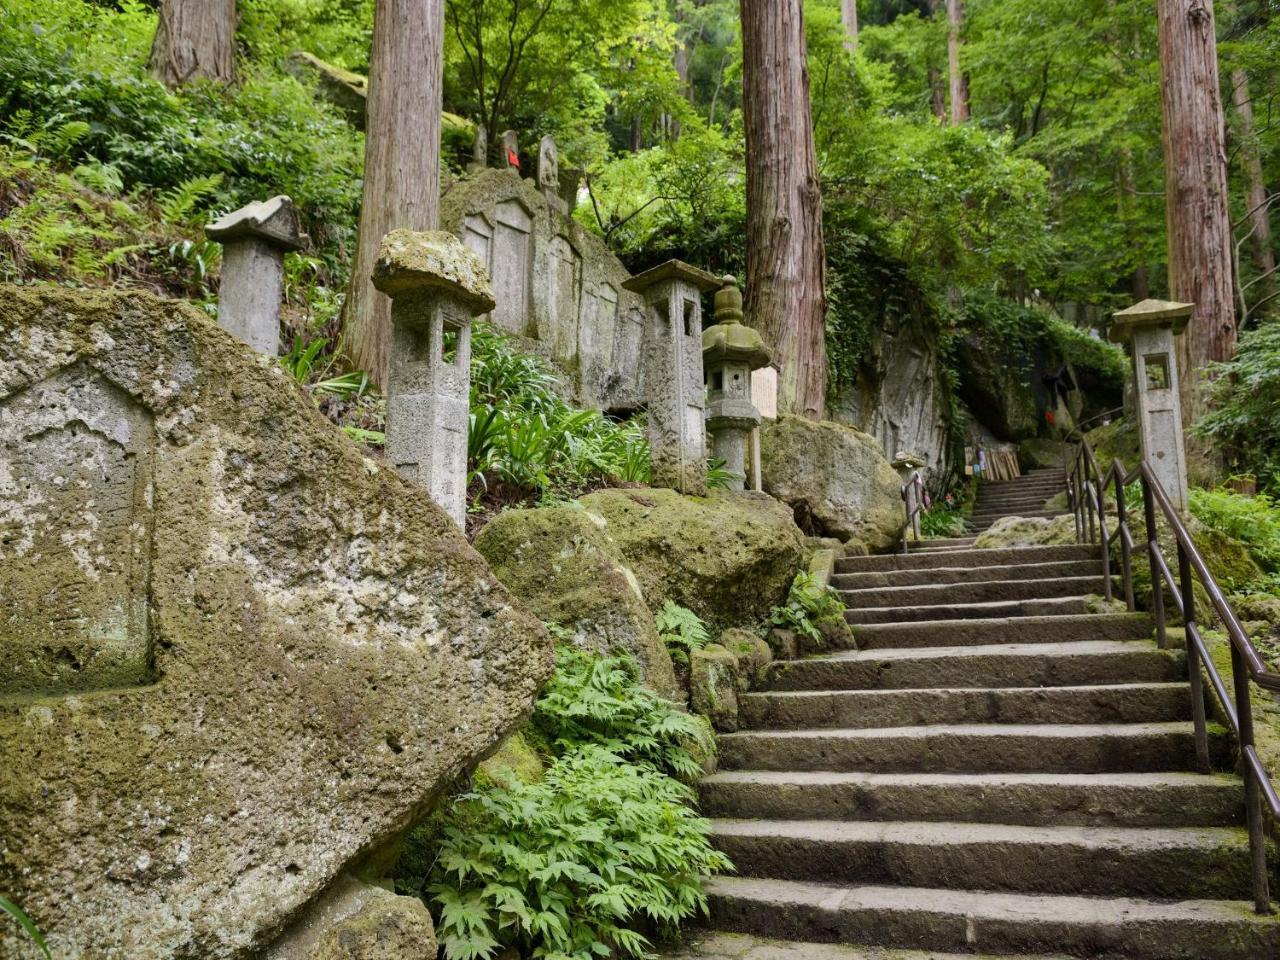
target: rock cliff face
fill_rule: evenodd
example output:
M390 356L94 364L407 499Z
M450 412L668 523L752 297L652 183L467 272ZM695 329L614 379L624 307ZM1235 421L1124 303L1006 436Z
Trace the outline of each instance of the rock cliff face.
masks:
M366 865L428 807L434 796L522 721L551 668L551 645L539 621L516 605L442 511L426 495L362 453L319 415L275 363L255 355L192 308L140 294L92 294L0 288L0 638L4 651L0 713L0 888L39 921L57 956L131 959L256 957L343 873ZM431 949L421 913L396 928ZM17 942L10 926L0 930L0 954L12 956ZM316 941L356 942L350 929Z

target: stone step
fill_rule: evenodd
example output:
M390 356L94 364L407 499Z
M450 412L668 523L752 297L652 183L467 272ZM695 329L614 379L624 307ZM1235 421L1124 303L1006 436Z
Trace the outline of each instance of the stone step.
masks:
M878 690L773 692L739 695L739 717L744 729L800 729L860 727L879 728L937 724L1003 723L1010 724L1064 723L1069 724L1159 722L1191 719L1190 685L1183 683L1102 684L1094 686L934 688Z
M963 604L1070 597L1103 593L1104 581L1101 576L1087 575L1072 577L1059 576L1040 579L1005 579L998 577L977 581L881 586L852 589L839 588L841 597L847 607L857 610L888 607L954 605Z
M969 603L947 603L935 605L914 605L845 610L845 620L851 625L990 618L1053 616L1087 613L1088 609L1087 596L1082 594L1072 597Z
M832 586L839 590L853 590L879 587L954 584L988 581L1033 580L1094 576L1101 579L1103 566L1099 559L1029 564L1015 564L992 566L966 566L946 567L929 570L892 570L837 574L832 579Z
M1044 494L1046 499L1068 489L1062 481L1044 480L1030 483L1012 486L1004 489L980 489L974 502L979 503L1028 498Z
M956 538L932 538L919 541L910 542L908 546L910 550L926 549L935 549L945 547L963 547L972 546L976 538L972 536Z
M1027 496L993 498L988 500L979 499L975 504L971 512L975 515L1000 511L1014 511L1031 509L1036 510L1044 510L1044 504L1057 494L1052 494L1047 497L1042 497L1038 494Z
M1045 510L1038 508L1030 511L998 510L974 514L966 519L975 526L989 525L1001 519L1009 517L1017 517L1025 519L1053 519L1065 516L1070 516L1069 512L1062 510Z
M1024 893L1165 898L1248 899L1251 895L1248 833L1241 827L1132 828L1122 827L1035 826L941 822L802 820L734 820L712 821L711 840L734 864L738 875L799 881L991 890Z
M1155 622L1148 615L1139 613L1119 613L1007 618L991 618L856 625L852 628L859 650L892 648L979 645L1006 643L1053 643L1098 640L1152 640Z
M1096 545L1073 545L1041 547L981 549L967 549L949 554L912 552L904 555L899 553L841 558L836 563L836 573L846 573L906 569L919 569L976 565L1004 565L1026 563L1043 563L1064 560L1098 559L1101 549Z
M997 681L1001 687L1047 687L1123 683L1167 683L1185 678L1185 651L1159 649L1151 642L1117 641L1077 641L1051 644L1024 644L1020 643L843 651L824 656L772 664L770 691L832 691L934 689L952 687L981 688Z
M1126 898L1077 897L868 885L846 886L720 876L706 882L712 920L718 930L829 942L1000 954L1046 952L1102 960L1263 960L1280 956L1280 919L1253 914L1251 905L1241 901L1191 900L1168 902Z
M968 773L1025 772L1106 773L1191 770L1195 763L1193 728L1190 723L1173 723L1082 725L936 725L862 730L746 731L723 735L718 739L720 759L723 769ZM1211 757L1220 768L1230 760L1230 744L1223 729L1210 725Z
M673 950L659 955L666 960L974 960L973 955L891 949L864 945L847 946L841 944L783 941L741 934L699 931L694 930L691 935L681 932L690 939ZM1071 960L1064 955L1006 955L1000 960Z
M707 816L771 819L812 819L954 821L1032 825L1121 826L1225 826L1243 823L1244 786L1237 776L1180 772L1075 774L1063 773L968 774L769 771L721 771L701 781L702 812Z

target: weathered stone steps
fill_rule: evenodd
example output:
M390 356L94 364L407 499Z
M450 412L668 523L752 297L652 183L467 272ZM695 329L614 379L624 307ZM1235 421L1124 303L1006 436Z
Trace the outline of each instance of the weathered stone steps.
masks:
M723 769L969 773L1010 772L1114 773L1192 770L1195 765L1194 734L1190 722L1079 725L1059 724L1012 725L986 724L928 725L898 728L742 731L719 737L720 758ZM1230 744L1223 729L1211 726L1209 741L1212 760L1222 769L1230 760Z
M864 945L848 946L839 944L786 941L729 932L698 936L675 951L661 955L670 960L976 960L972 954L957 954L928 951L901 950ZM1035 957L1004 954L1000 960L1070 960L1064 955Z
M894 587L914 585L938 585L1000 580L1038 580L1071 577L1097 577L1101 583L1102 565L1100 559L986 566L966 566L946 567L929 570L893 570L838 574L833 577L832 584L837 590L857 590L878 587Z
M1010 565L1024 563L1043 563L1064 560L1086 560L1098 558L1098 547L1089 545L1065 545L1046 547L978 549L969 548L949 553L912 552L907 554L892 554L843 558L837 561L836 570L837 574L906 569L924 569L973 565Z
M914 949L996 953L1054 953L1101 960L1260 960L1280 956L1280 919L1255 916L1243 902L1198 899L1164 903L1132 898L1093 898L875 885L846 886L723 876L709 882L707 891L718 928L729 931L768 931L770 936L849 943L873 943Z
M859 624L852 627L859 650L938 646L986 645L1004 643L1050 643L1097 640L1151 640L1155 624L1151 617L1138 613L1114 613L1110 614L1078 614L1054 616L986 618L878 624Z
M850 625L861 624L894 623L985 618L1047 616L1087 613L1088 608L1087 595L969 603L948 603L926 606L915 605L846 610L845 619Z
M1161 722L1191 719L1190 699L1186 682L1152 682L1145 683L1047 687L1028 686L831 691L773 692L748 694L739 698L739 720L745 729L831 729L847 727L854 719L862 729L944 724L999 723L1016 724L1060 723L1071 724Z
M701 783L702 810L707 816L772 819L959 821L995 824L1156 827L1237 825L1243 822L1243 785L1236 776L1174 772L1073 774L1069 773L897 773L745 770L721 771Z
M839 588L842 599L847 606L860 610L879 607L932 606L1070 597L1103 593L1104 581L1100 575L1056 576L1044 579L993 579L956 583L952 582L880 586L850 589Z
M1115 827L1033 826L955 822L859 822L828 820L731 820L713 821L712 842L733 861L738 875L797 881L882 884L1097 896L1121 895L1177 899L1197 896L1215 899L1246 899L1250 890L1248 836L1243 827L1132 828Z

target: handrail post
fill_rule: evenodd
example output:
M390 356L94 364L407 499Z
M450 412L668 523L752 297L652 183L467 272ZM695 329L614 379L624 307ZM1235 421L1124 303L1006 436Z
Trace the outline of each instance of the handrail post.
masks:
M1103 571L1103 592L1104 598L1109 604L1113 599L1113 591L1110 548L1110 541L1105 520L1106 516L1105 505L1105 481L1099 474L1094 484L1096 493L1094 499L1097 509L1097 524L1102 551L1101 556Z
M1234 692L1239 730L1238 737L1241 754L1240 766L1246 789L1245 799L1250 851L1252 881L1255 909L1258 914L1271 914L1271 908L1266 857L1266 834L1261 803L1261 788L1245 752L1254 746L1254 730L1249 685L1249 674L1242 652L1232 643L1231 656Z
M1120 542L1123 587L1127 609L1132 613L1136 608L1133 586L1131 553L1126 535L1128 531L1125 494L1122 475L1117 475L1116 485L1117 533Z
M1193 634L1199 635L1195 617L1194 582L1189 554L1179 539L1178 546L1179 576L1182 599L1184 627L1186 635L1186 657L1191 693L1197 767L1200 773L1210 773L1210 768L1205 704L1199 652Z
M1140 473L1140 481L1142 486L1144 505L1144 515L1147 539L1148 562L1152 581L1152 605L1156 628L1156 637L1158 648L1163 649L1167 647L1167 627L1164 600L1164 575L1157 561L1159 548L1154 496L1147 478Z

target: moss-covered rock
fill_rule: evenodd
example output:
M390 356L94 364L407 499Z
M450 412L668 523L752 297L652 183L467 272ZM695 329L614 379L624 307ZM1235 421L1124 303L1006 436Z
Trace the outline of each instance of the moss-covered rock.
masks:
M728 628L762 621L773 606L783 601L803 558L803 539L786 506L763 494L716 491L706 498L688 497L667 489L601 490L582 499L585 509L605 519L605 529L636 576L650 609L658 609L669 599L701 616L712 636Z
M516 732L507 738L491 756L479 764L474 779L477 784L490 783L509 789L519 784L528 784L540 781L545 771L543 760L530 744L522 732Z
M852 630L842 614L833 614L819 616L813 623L823 638L821 650L805 651L814 653L833 650L850 650L856 648L856 641Z
M1253 559L1246 545L1206 525L1195 516L1184 516L1185 525L1215 580L1226 590L1256 581L1262 577L1262 572ZM1147 540L1146 528L1140 511L1128 511L1128 520L1138 547L1132 558L1133 582L1136 603L1143 609L1151 609L1152 579L1146 553L1141 547ZM1162 554L1176 577L1178 568L1176 537L1166 524L1158 522L1158 540ZM1207 593L1197 580L1195 590L1195 599L1200 621L1208 623L1215 619ZM1121 555L1118 545L1112 547L1112 563L1117 574L1121 568ZM1171 617L1176 616L1171 596L1166 593L1166 607Z
M901 493L902 481L873 438L850 427L830 422L815 422L800 417L786 416L762 424L761 455L764 490L793 507L798 522L810 533L859 542L875 550L887 548L897 541L906 521Z
M575 504L503 512L488 523L476 538L475 547L489 562L497 578L546 622L556 623L570 631L575 645L603 654L622 653L635 657L645 683L662 697L682 699L670 655L655 629L653 615L640 581L627 563L622 546L610 535L612 531L602 514Z
M690 705L693 711L708 718L716 730L723 732L734 732L738 726L738 709L737 692L739 688L738 660L734 653L718 644L710 644L704 648L693 652L690 657L690 676L691 680Z
M7 530L0 565L6 598L0 629L10 696L0 699L0 889L39 919L57 955L112 958L157 955L227 960L255 956L342 872L393 843L435 797L523 722L552 666L552 645L542 625L504 589L441 508L334 428L272 359L261 358L191 306L138 293L0 287L0 474L0 512ZM78 681L55 641L73 620L89 628L81 671L121 645L143 651L138 674L103 673L96 687ZM81 559L83 577L111 579L113 596L82 591L56 577L66 553ZM8 618L11 589L47 600L22 623ZM15 956L17 928L0 925L0 955ZM69 490L79 509L50 509ZM113 625L99 644L93 625Z
M1021 441L1018 446L1018 457L1020 468L1024 471L1043 468L1061 468L1070 461L1074 447L1059 440L1044 438L1032 438Z
M974 549L983 549L1076 544L1075 518L1070 515L1053 518L1043 518L1003 517L975 539Z
M400 896L386 889L345 877L265 954L261 960L414 960L436 956L437 948L431 916L422 900L413 896Z
M734 654L737 660L740 688L743 692L766 682L769 665L773 659L773 653L768 643L753 631L741 628L735 628L722 632L718 644Z
M1119 459L1128 470L1134 468L1141 458L1141 439L1136 421L1121 417L1106 425L1098 427L1088 432L1085 436L1088 441L1100 468L1105 471L1109 469L1114 460Z

